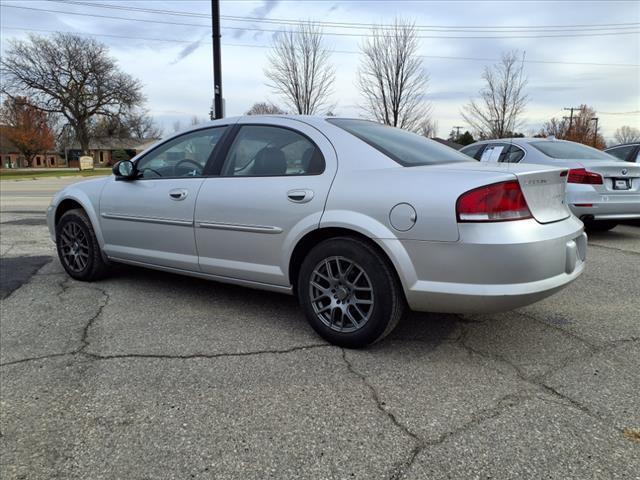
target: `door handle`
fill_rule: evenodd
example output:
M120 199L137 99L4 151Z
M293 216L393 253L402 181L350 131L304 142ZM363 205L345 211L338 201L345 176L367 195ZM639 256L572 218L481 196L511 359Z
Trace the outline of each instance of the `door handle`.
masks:
M173 200L177 201L184 200L188 195L188 191L185 189L174 189L169 191L169 197Z
M298 189L294 190L287 191L287 197L291 202L298 203L306 203L312 200L314 196L314 192L312 190L304 189Z

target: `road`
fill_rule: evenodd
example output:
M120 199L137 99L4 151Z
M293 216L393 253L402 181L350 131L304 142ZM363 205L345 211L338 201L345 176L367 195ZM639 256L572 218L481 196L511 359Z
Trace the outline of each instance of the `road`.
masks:
M411 314L386 341L366 350L345 350L328 345L314 334L291 297L132 268L119 268L105 281L89 284L69 280L56 259L42 216L53 190L68 180L1 183L0 252L5 297L0 306L0 479L76 478L81 479L289 478L366 479L514 478L591 479L640 479L640 312L640 227L620 226L610 232L591 236L587 270L578 281L546 301L500 315L469 315ZM8 285L7 274L18 278Z
M27 211L44 211L48 205L53 194L65 186L86 179L81 177L62 177L60 178L44 178L36 180L4 180L0 181L0 211L18 211L22 212Z

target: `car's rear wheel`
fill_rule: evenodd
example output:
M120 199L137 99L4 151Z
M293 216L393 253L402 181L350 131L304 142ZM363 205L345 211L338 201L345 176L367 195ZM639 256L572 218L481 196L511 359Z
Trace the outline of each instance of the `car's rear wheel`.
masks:
M91 223L85 211L80 209L72 209L63 214L56 226L56 243L58 255L63 268L72 278L83 281L92 281L100 279L107 273L109 265L104 259Z
M604 221L589 221L585 222L585 230L588 232L601 232L608 231L616 227L619 223L612 221Z
M355 238L341 237L326 240L314 247L305 258L300 269L297 287L298 298L311 325L318 334L331 343L341 346L352 348L364 347L382 339L394 329L404 312L406 303L399 282L387 261L372 246Z

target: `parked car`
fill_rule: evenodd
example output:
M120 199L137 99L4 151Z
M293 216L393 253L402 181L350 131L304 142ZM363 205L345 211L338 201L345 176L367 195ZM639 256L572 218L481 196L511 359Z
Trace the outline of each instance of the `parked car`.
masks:
M584 222L587 231L604 231L612 229L621 221L640 219L640 165L632 165L606 153L579 143L548 138L512 138L477 142L462 149L460 151L484 163L513 163L540 164L565 168L569 169L566 201L572 212Z
M606 149L604 151L609 154L614 156L622 160L633 163L640 163L640 143L628 143L614 146Z
M583 271L587 244L581 221L571 215L564 202L567 170L549 166L481 164L458 152L416 134L362 120L297 116L253 116L218 120L168 138L135 157L115 164L113 176L76 183L57 193L48 210L48 226L63 267L73 279L91 281L103 276L113 261L296 295L312 327L326 340L347 347L361 347L381 339L396 326L407 306L418 311L445 312L496 312L515 308L543 299L575 280Z

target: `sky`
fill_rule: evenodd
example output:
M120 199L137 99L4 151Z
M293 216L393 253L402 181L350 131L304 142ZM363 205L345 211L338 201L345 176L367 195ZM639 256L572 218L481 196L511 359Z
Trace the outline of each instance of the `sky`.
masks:
M468 127L460 114L461 108L483 88L482 69L496 62L504 52L516 49L525 52L524 70L528 78L528 102L521 131L534 134L550 118L566 115L562 108L588 104L596 109L603 134L609 142L618 126L630 125L640 129L640 1L403 1L221 0L223 92L226 116L241 115L256 101L270 101L284 107L282 100L268 87L264 71L268 64L267 54L278 31L288 27L274 20L305 20L351 24L346 28L324 25L325 42L337 75L331 100L338 116L363 116L363 101L356 86L359 50L370 24L389 24L398 16L421 27L420 49L425 75L429 76L427 97L440 137L447 137L453 126ZM194 115L207 119L212 100L211 2L207 0L160 1L152 0L0 0L1 53L6 51L10 38L25 38L30 33L48 35L55 30L91 36L108 45L120 68L141 81L150 113L168 134L177 120L186 126ZM134 10L130 7L166 11L162 13Z

